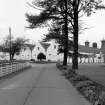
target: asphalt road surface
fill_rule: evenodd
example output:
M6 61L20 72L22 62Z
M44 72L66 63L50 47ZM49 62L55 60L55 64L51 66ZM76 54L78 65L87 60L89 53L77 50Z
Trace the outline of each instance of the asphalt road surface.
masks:
M84 97L82 97L68 81L62 76L59 76L62 74L56 68L55 64L34 64L32 68L18 74L14 76L13 76L0 80L0 105L91 105L85 99L84 101Z
M46 100L48 100L48 103L50 100L51 104L49 105L58 105L57 103L53 101L54 99L57 100L57 99L61 100L61 104L59 105L65 105L64 102L63 104L64 100L72 102L72 101L74 102L76 101L72 99L76 99L79 103L78 96L77 98L71 98L71 101L69 97L70 97L72 93L72 96L75 97L73 92L72 91L71 93L69 89L70 87L70 86L66 84L62 84L59 77L57 77L59 74L60 73L56 74L58 72L53 71L56 69L55 64L34 64L32 68L18 74L14 76L9 77L4 79L0 79L0 105L46 105L45 99ZM79 73L85 75L94 80L104 85L105 87L105 64L100 64L96 63L98 64L80 64L79 67ZM47 96L51 95L50 99L48 96L47 98L44 96L46 93L46 97ZM68 90L69 90L69 92L68 91L65 90L66 91L62 90L66 88ZM35 96L33 96L34 94L32 96L32 93L36 93L35 94ZM54 97L54 94L57 94L56 97ZM31 104L34 103L35 102L39 104ZM68 103L65 104L68 105L70 104ZM65 96L64 94L65 92L66 92ZM65 99L63 98L66 97ZM62 101L61 99L62 97ZM39 102L38 100L39 98ZM32 103L30 103L31 101ZM80 105L82 105L81 103ZM54 76L56 77L53 77ZM58 82L59 81L61 82ZM34 92L33 91L34 89ZM52 90L54 91L51 91ZM54 93L55 92L57 93ZM43 101L40 101L41 100ZM55 103L57 104L54 104Z
M0 105L25 105L25 101L29 98L28 97L35 86L37 84L38 80L43 72L44 72L46 65L42 65L36 64L38 65L33 65L35 66L30 69L20 73L10 78L8 78L0 80Z

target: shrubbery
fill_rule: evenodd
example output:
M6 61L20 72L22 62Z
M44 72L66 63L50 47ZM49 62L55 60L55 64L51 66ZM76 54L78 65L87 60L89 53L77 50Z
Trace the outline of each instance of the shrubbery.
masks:
M105 87L102 85L94 81L93 81L87 77L83 75L80 75L73 70L72 70L67 67L63 66L59 63L58 62L57 67L62 71L62 75L64 75L66 79L68 79L73 85L86 99L92 103L92 105L105 105Z
M39 53L37 57L37 59L41 61L46 59L46 58L45 54L41 53Z

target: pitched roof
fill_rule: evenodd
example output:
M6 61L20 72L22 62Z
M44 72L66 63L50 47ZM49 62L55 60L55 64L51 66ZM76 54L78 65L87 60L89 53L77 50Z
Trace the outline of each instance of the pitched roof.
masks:
M105 54L105 47L104 47L100 49L103 54Z
M44 42L40 42L41 46L46 50L47 50L47 48L52 44Z
M83 52L88 53L96 53L96 54L100 53L100 49L98 48L88 47L81 45L78 46L79 52L82 52L85 53Z
M35 47L35 45L33 44L25 44L26 47Z

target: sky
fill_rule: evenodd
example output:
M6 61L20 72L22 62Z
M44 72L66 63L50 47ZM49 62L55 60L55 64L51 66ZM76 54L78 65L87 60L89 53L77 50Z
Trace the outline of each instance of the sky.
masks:
M31 41L36 41L41 40L42 37L43 39L43 34L46 34L48 32L46 28L42 29L36 28L38 29L29 30L31 29L27 29L24 27L28 25L28 24L26 20L25 13L33 11L36 13L38 13L39 12L35 10L28 6L26 2L30 0L0 0L0 40L2 43L3 38L7 36L9 33L8 29L9 29L10 26L12 30L12 35L15 37L21 36L33 40ZM98 43L98 47L100 47L101 43L101 41L104 37L105 40L105 10L100 10L102 11L96 11L98 12L89 17L86 17L82 18L83 23L87 25L90 28L86 30L79 35L79 42L80 44L84 44L84 42L88 40L90 43L90 47L94 41Z

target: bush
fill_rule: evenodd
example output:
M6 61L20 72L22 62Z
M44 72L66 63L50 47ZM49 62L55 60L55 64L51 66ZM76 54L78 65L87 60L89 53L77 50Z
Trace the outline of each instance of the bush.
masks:
M59 70L61 66L60 62L57 62L56 65L56 66Z
M63 73L63 74L66 78L70 80L70 81L76 88L86 99L92 103L92 105L105 105L105 87L103 85L96 83L98 82L93 81L87 77L83 75L79 75L78 73L73 70L68 69L68 67L63 67L62 65L58 64L58 65L60 69Z
M30 59L30 61L35 62L35 59Z
M76 84L75 83L76 88L81 89L79 88L88 87L95 84L91 81L89 80L85 80L80 82Z
M37 57L38 60L43 61L41 60L46 59L46 57L43 53L39 53Z
M87 77L79 75L75 75L75 76L69 79L75 84L82 81L86 81L89 80Z
M65 75L67 79L72 79L70 78L76 77L77 74L76 73L74 70L69 69L67 74Z

